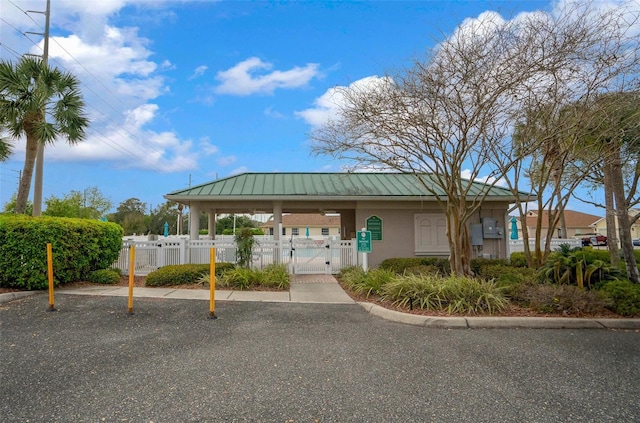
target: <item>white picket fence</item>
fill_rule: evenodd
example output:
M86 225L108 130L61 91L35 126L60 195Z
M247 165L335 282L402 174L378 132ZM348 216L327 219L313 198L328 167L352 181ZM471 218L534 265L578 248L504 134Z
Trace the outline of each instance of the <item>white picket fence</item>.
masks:
M551 241L551 251L559 249L561 245L566 244L571 248L580 247L582 246L582 242L580 239L560 238L553 238ZM516 252L524 252L524 240L521 239L517 240L509 240L509 253ZM529 239L529 247L532 252L535 248L536 239ZM546 240L542 239L540 245L543 250L544 249L545 241Z
M329 238L322 240L307 240L297 239L285 240L259 239L253 249L253 268L261 269L271 264L279 263L287 265L291 273L303 274L316 273L336 274L344 267L357 265L356 243L350 240L335 240ZM145 275L166 265L190 264L210 264L210 248L215 248L215 256L216 262L236 263L236 245L233 239L211 240L194 240L167 237L156 240L124 240L118 259L111 267L120 269L124 274L129 275L130 245L135 247L134 275Z

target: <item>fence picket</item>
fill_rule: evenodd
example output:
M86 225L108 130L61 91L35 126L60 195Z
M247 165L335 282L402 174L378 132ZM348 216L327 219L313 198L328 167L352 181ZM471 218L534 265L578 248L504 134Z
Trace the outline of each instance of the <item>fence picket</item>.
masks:
M118 260L111 266L121 270L124 275L129 275L128 255L129 247L133 245L136 249L135 275L145 275L164 266L192 263L197 264L208 264L210 259L210 248L216 248L216 262L236 262L236 242L230 239L202 240L189 240L181 238L166 238L155 241L144 241L124 240ZM281 240L265 239L259 239L254 247L252 264L254 268L261 269L271 264L286 264L293 272L292 251L292 244ZM356 255L354 242L349 240L334 240L328 239L324 242L330 243L330 248L326 250L326 256L323 260L323 265L315 269L315 273L338 273L343 267L356 265ZM325 260L331 263L325 266ZM304 249L303 245L295 248Z

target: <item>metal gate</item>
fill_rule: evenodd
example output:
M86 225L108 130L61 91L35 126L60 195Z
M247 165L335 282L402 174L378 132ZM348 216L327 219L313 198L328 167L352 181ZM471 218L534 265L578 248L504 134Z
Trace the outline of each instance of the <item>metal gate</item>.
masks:
M330 239L319 239L300 238L292 240L292 249L291 272L294 274L330 274L337 273L344 267L356 265L356 254L353 242L349 241L333 241Z

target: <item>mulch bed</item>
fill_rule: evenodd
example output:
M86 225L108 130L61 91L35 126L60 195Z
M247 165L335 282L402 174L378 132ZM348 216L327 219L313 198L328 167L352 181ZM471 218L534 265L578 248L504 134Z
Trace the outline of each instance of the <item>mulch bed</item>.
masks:
M383 300L376 296L371 296L367 297L363 294L357 294L352 292L338 279L339 283L347 294L353 299L358 302L365 302L372 303L391 310L417 315L439 317L488 317L488 314L478 314L474 315L464 314L449 314L443 311L435 311L416 308L412 309L408 307L400 307L387 300ZM616 313L606 310L602 313L594 314L583 314L579 315L573 314L566 315L562 314L543 313L529 309L513 305L501 312L490 315L492 317L561 317L584 318L623 318Z
M378 297L355 294L345 287L338 278L339 283L345 291L354 301L373 303L388 309L410 314L439 317L449 317L454 316L463 317L468 317L471 315L452 315L442 311L430 311L417 308L411 309L408 307L400 307L393 304L389 301L384 301ZM542 313L532 310L516 306L512 306L500 313L493 314L492 316L503 317L566 317L589 318L623 318L609 310L602 313L596 314L567 315L559 314ZM208 285L198 284L171 285L171 288L180 289L209 289ZM88 286L101 286L101 285L89 282L79 281L64 285L69 288ZM145 276L134 276L134 287L145 287ZM129 276L123 275L118 283L111 286L129 286ZM0 293L15 292L24 291L20 289L6 288L0 287ZM276 288L261 287L253 290L270 291L281 291Z

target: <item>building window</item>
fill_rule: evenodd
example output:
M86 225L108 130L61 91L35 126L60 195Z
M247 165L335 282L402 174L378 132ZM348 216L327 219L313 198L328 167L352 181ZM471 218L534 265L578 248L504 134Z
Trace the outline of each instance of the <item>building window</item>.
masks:
M299 234L299 228L292 228L292 235L294 236L298 236Z
M282 229L282 234L283 236L286 235L286 229L284 226Z
M269 235L272 236L274 235L274 229L275 228L271 227L269 229Z
M328 236L329 234L329 228L322 228L321 230L321 234L324 236Z

